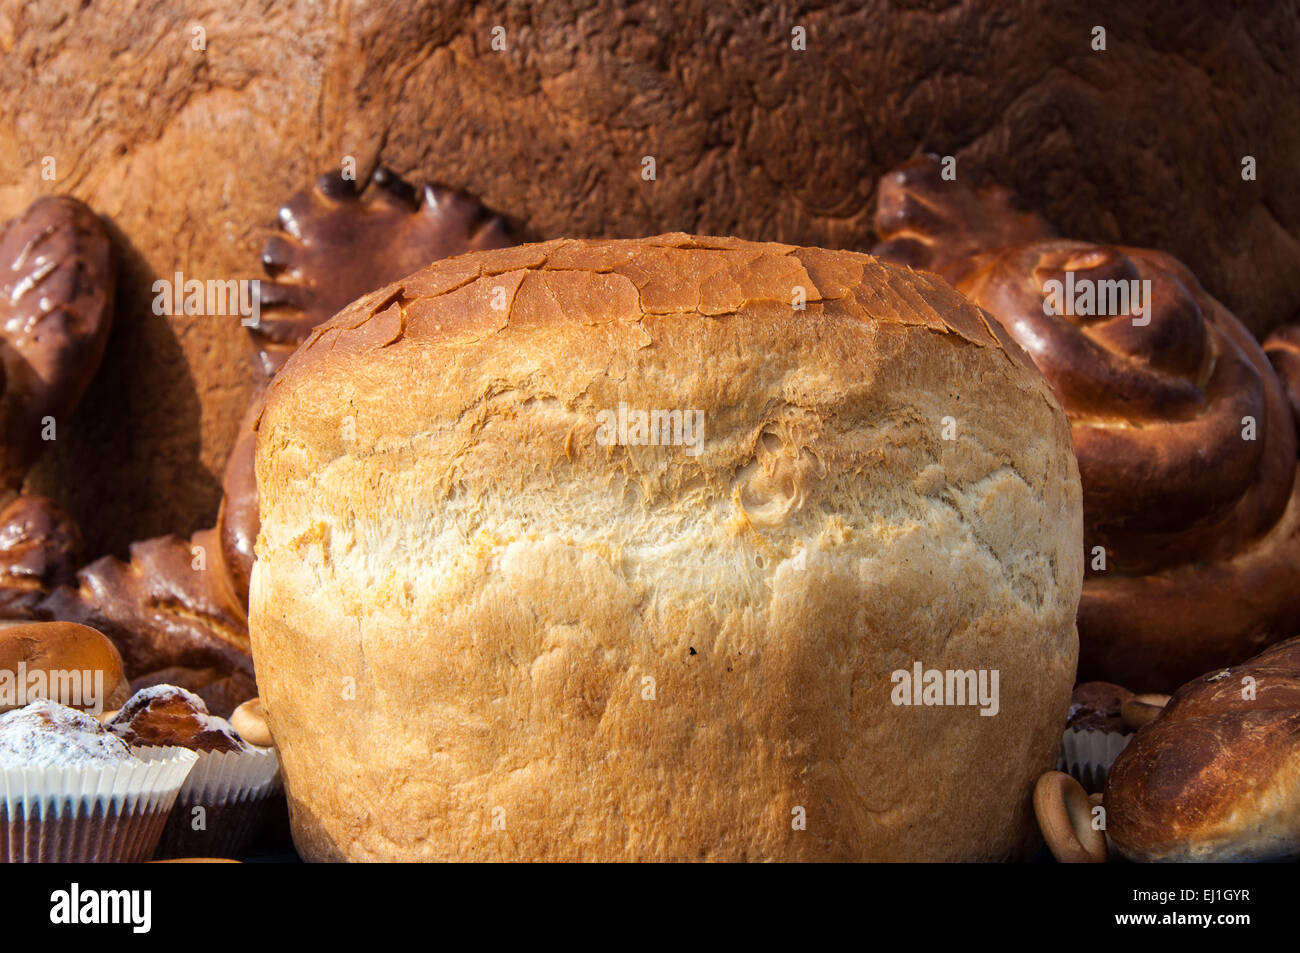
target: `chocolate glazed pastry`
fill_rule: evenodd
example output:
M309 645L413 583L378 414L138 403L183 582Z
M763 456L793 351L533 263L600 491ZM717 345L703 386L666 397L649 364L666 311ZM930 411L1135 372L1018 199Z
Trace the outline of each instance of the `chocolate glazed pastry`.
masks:
M40 600L57 586L72 583L83 558L83 544L79 528L71 516L46 497L34 496L18 496L0 511L0 619L31 619Z
M1181 687L1156 719L1142 729L1115 763L1107 783L1105 799L1109 834L1124 857L1145 861L1232 861L1300 859L1300 638L1270 648L1242 665L1209 673Z
M273 281L262 283L260 323L251 329L265 373L273 374L312 330L356 298L400 278L436 260L471 251L513 246L504 221L461 192L428 183L417 189L381 165L374 171L365 190L359 192L354 181L337 174L321 175L313 189L294 195L278 212L279 233L268 241L263 253L263 266Z
M1300 324L1291 324L1276 330L1265 339L1263 348L1284 385L1296 424L1298 439L1300 439Z
M94 213L82 203L62 195L38 198L23 214L7 222L0 231L0 387L0 484L15 489L40 451L46 416L53 418L56 426L62 424L82 397L102 358L110 327L115 278L115 253L106 231Z
M132 544L129 564L111 556L100 559L78 572L78 587L59 587L40 603L38 613L44 617L79 622L103 631L118 646L133 690L164 682L185 688L200 696L213 714L228 716L240 702L257 694L249 645L246 610L233 592L214 529L197 532L189 542L171 535ZM196 556L201 551L204 568L195 568Z
M882 182L880 208L925 209L924 214L884 216L879 223L886 253L904 236L926 248L926 263L948 276L959 290L995 316L1050 380L1070 419L1083 485L1087 576L1079 609L1080 679L1116 681L1139 692L1168 691L1205 670L1246 659L1269 643L1300 633L1300 480L1297 475L1295 426L1282 384L1251 334L1178 261L1160 252L1054 239L972 251L971 235L1017 234L1024 220L952 227L974 216L1005 217L1004 206L961 184L915 174ZM1078 287L1132 289L1132 282L1151 282L1141 317L1135 299L1098 317L1066 300L1062 315L1044 313L1047 282L1066 282L1069 273Z

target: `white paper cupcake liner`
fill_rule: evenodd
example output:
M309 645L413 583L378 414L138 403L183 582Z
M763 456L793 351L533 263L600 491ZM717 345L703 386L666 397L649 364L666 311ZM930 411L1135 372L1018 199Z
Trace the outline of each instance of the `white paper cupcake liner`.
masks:
M135 760L110 763L92 763L69 767L22 767L0 770L0 859L9 862L39 862L138 861L150 858L179 790L198 758L193 751L171 747L135 750Z
M1089 793L1103 791L1108 773L1118 756L1133 738L1134 734L1110 731L1069 729L1063 734L1060 769L1077 779Z
M181 789L158 845L156 856L161 859L186 856L241 857L260 830L267 816L266 803L281 787L278 758L272 747L239 752L198 752L198 760ZM202 807L204 823L199 830L193 829L196 807Z

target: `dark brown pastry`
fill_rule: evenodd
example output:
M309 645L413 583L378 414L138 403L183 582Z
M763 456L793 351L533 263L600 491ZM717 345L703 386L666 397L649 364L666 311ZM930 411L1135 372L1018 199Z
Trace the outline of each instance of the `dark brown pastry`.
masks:
M1124 732L1128 730L1121 715L1121 709L1124 702L1133 696L1132 692L1121 686L1106 682L1094 681L1077 684L1074 689L1067 718L1067 727L1079 730L1095 730Z
M965 172L960 180L944 180L940 158L931 154L916 157L883 176L877 194L876 229L885 239L873 249L873 254L901 265L937 273L953 284L969 266L969 258L985 251L1057 236L1056 230L1037 212L1025 209L1016 193L992 183L978 189L966 185Z
M1140 692L1168 691L1207 668L1242 661L1272 642L1300 633L1300 483L1296 463L1296 432L1281 382L1248 330L1206 291L1181 263L1160 252L1057 239L972 251L972 234L996 236L1020 229L1019 217L1006 226L951 227L975 210L994 218L1005 204L962 193L970 187L914 174L905 179L908 201L888 195L900 181L882 182L880 208L923 207L929 211L910 220L897 214L880 222L886 242L904 235L925 245L929 261L953 278L958 289L994 316L1038 365L1070 416L1084 493L1086 579L1079 610L1080 678L1113 680ZM1048 282L1066 281L1069 274L1077 284L1151 282L1142 317L1133 305L1099 317L1063 301L1062 314L1045 313Z
M221 547L214 530L203 530L187 541L171 535L132 544L130 563L106 556L79 571L77 587L60 587L43 600L38 610L43 617L83 622L107 634L118 647L134 687L139 687L150 674L167 669L167 676L202 696L216 714L227 715L238 703L257 694L249 648L246 611L234 594L221 558ZM196 555L201 550L204 568L195 568Z
M245 751L247 746L226 720L211 715L200 697L177 686L157 685L136 692L108 723L108 728L130 746L182 747L197 751Z
M1138 733L1113 766L1106 789L1108 832L1121 853L1132 860L1203 861L1279 860L1300 858L1300 639L1290 639L1239 665L1205 674L1180 688L1161 714Z
M1290 324L1276 330L1265 339L1262 347L1284 385L1300 440L1300 324Z
M251 329L264 371L271 375L318 324L323 323L351 301L440 259L471 251L513 246L504 221L467 196L450 188L428 184L415 188L382 165L375 170L366 189L358 191L356 182L336 174L322 175L312 189L295 195L279 210L278 233L268 241L261 260L272 281L261 283L261 321Z
M38 602L56 586L70 584L75 580L75 571L83 562L83 548L80 530L72 517L50 499L38 496L21 496L14 499L0 511L0 619L31 619Z
M229 583L239 604L246 609L248 602L248 590L254 556L254 549L259 526L258 499L255 471L256 422L261 410L266 388L263 384L257 390L240 424L239 432L223 475L223 495L218 515L216 532L220 542L222 560L229 577Z
M47 417L54 419L55 436L83 395L102 358L110 327L115 281L115 254L107 233L94 213L80 202L66 196L46 196L35 201L25 212L0 227L0 360L3 370L0 397L0 484L16 488L43 445Z

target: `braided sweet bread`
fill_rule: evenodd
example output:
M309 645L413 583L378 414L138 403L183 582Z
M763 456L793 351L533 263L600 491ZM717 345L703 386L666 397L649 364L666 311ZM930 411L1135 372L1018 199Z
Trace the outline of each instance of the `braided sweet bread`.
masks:
M981 192L939 178L934 161L923 159L881 182L881 254L915 261L944 275L966 296L995 316L1050 381L1069 417L1083 485L1087 575L1079 611L1080 679L1116 681L1138 691L1168 691L1204 670L1246 659L1269 643L1300 633L1300 479L1297 474L1295 425L1283 385L1247 328L1206 292L1185 266L1162 252L1040 237L1046 227L1022 217L1001 192ZM1019 241L1003 247L979 247L1006 234Z

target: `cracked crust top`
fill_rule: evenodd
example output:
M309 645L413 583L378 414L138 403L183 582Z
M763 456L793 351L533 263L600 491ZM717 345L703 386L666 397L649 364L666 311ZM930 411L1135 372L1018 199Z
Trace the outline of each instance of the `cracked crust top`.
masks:
M1029 360L991 320L941 282L853 253L674 234L636 241L556 241L443 260L357 302L315 332L275 377L257 432L262 527L251 579L250 630L263 702L283 760L299 849L310 859L518 858L985 859L1026 854L1033 842L1032 781L1055 762L1078 652L1073 619L1082 578L1080 489L1065 416ZM1000 672L1000 711L990 718L969 707L901 707L890 702L891 671L925 667ZM598 429L619 408L703 415L700 441L657 442ZM800 809L817 820L801 832L790 821Z

